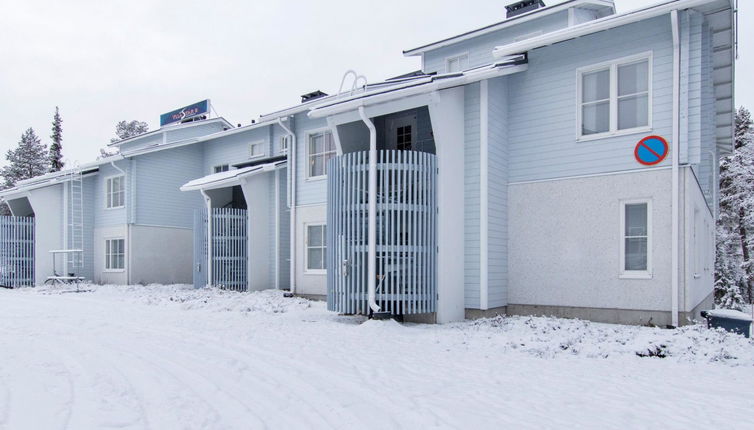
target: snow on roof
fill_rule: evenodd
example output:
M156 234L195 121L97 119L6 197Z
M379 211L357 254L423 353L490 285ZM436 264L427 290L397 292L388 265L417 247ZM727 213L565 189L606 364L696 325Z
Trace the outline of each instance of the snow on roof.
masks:
M226 187L240 184L240 179L260 173L274 170L279 167L286 164L286 161L278 161L269 163L211 174L188 182L179 188L182 191L189 191L206 190Z
M229 128L233 128L233 125L222 117L213 118L199 121L195 121L183 123L171 124L163 126L155 130L150 131L128 138L124 139L108 144L108 146L117 146L139 140L145 137L152 136L164 132L196 126L211 123L220 122Z
M403 51L404 56L416 56L428 51L453 44L516 25L535 19L565 10L572 7L587 6L596 7L609 10L609 13L615 13L615 7L611 0L571 0L561 3L541 8L477 29L414 48Z

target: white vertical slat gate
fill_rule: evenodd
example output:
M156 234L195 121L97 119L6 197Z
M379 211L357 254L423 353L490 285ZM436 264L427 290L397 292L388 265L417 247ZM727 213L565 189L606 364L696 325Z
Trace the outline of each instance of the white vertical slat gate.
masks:
M377 278L376 300L382 310L397 315L428 313L436 311L436 216L437 212L436 191L436 156L425 152L384 150L378 151L377 232ZM328 229L327 237L328 309L345 314L368 314L367 291L368 244L367 235L368 209L368 152L353 152L333 158L328 166Z
M0 216L0 286L12 288L27 286L34 286L34 217Z
M212 208L211 236L212 244L212 279L210 284L220 288L238 291L247 291L248 287L247 264L248 259L247 242L247 211L242 209L224 208ZM206 266L208 217L206 209L198 212L195 216L195 227L194 254L195 258L194 279L195 287L206 285L207 271L201 269Z

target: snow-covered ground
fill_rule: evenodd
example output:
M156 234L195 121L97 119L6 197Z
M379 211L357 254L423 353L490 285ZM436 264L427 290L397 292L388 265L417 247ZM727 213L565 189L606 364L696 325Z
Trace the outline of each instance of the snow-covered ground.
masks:
M234 293L177 286L103 286L83 294L40 289L0 290L0 429L181 428L601 428L754 428L754 342L735 335L708 330L700 325L671 330L611 325L550 318L500 318L445 325L414 325L339 316L326 311L323 303L283 297L281 292Z

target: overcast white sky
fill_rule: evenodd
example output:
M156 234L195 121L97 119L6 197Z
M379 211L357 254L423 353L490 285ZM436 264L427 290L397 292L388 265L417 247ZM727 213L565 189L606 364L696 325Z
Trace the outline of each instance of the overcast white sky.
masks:
M341 0L296 2L235 0L231 1L165 1L143 0L113 1L67 1L0 0L0 163L4 164L6 151L17 144L23 130L32 126L48 146L54 106L59 105L64 122L63 145L66 160L93 161L101 147L110 141L116 121L136 119L148 122L151 130L159 127L159 114L210 97L217 112L234 124L248 124L255 116L298 103L300 94L319 89L329 93L335 91L345 70L353 68L373 82L419 68L418 57L404 58L401 51L502 20L509 0L383 0L373 5ZM749 17L754 1L741 1L739 24L740 58L737 63L736 104L754 108L754 83L745 77L754 70L751 47L745 42L754 39L754 22ZM658 0L615 0L619 13L654 3ZM562 1L544 0L549 6Z

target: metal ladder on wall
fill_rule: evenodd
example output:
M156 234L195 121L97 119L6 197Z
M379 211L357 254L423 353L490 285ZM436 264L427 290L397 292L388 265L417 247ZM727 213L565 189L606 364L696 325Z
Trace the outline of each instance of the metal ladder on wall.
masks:
M81 252L73 252L68 254L68 267L74 272L79 273L83 267L84 260L83 251L84 247L83 240L83 183L81 169L76 165L69 174L68 230L69 232L67 248L74 250L81 250Z

